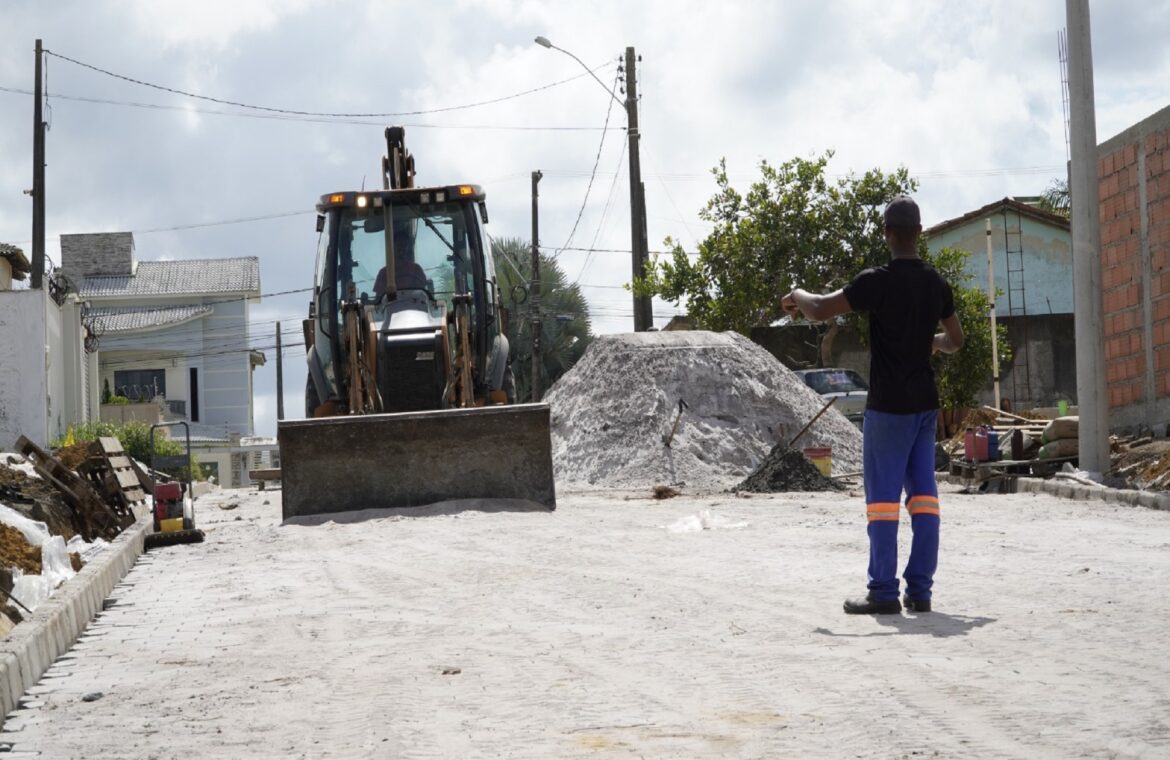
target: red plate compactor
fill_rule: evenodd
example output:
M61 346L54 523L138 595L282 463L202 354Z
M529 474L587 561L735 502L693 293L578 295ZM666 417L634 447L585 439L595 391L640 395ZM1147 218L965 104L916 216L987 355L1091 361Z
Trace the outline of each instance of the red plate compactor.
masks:
M157 471L179 472L180 478L165 482L155 482L153 494L153 531L145 536L145 549L179 544L203 542L204 532L195 528L193 500L190 487L191 477L190 432L186 422L178 421L153 425L150 432L151 448L151 469ZM186 454L178 456L161 456L154 453L154 433L156 428L180 424L186 428Z

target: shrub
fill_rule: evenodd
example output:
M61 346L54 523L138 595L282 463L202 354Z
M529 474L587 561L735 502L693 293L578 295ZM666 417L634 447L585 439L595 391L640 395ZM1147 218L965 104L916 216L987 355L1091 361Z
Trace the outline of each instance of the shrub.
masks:
M75 442L95 441L100 437L116 437L127 455L141 462L149 464L151 459L150 426L141 421L130 421L120 425L115 423L100 421L81 423L72 429ZM185 443L167 438L164 431L160 429L155 431L154 442L154 452L160 456L182 456L186 451ZM192 469L196 479L203 479L202 469L193 453L191 459ZM53 448L61 448L66 440L62 437L50 443ZM168 474L186 478L186 472Z

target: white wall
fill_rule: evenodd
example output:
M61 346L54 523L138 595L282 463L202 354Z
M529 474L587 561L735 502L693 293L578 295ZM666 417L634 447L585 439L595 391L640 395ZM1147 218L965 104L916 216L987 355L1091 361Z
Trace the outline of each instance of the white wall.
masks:
M17 438L23 434L39 445L46 446L49 438L49 412L46 390L49 386L47 368L49 358L46 349L46 318L50 310L56 310L45 290L0 291L0 401L0 450L12 451Z
M69 425L74 421L70 416L67 395L67 374L77 371L77 360L69 361L63 321L62 308L49 298L44 298L45 327L45 348L47 353L46 370L47 384L46 382L47 437L49 441L64 435ZM70 385L81 382L79 378L74 382L71 377ZM75 338L71 343L73 349L77 346Z

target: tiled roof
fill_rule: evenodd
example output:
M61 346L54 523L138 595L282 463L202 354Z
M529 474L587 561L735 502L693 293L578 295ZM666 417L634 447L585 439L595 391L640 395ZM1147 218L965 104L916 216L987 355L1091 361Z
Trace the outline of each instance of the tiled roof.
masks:
M1070 230L1070 222L1067 218L1019 201L1008 196L992 203L956 218L944 221L924 230L923 235L927 238L976 219L982 220L990 214L1006 208L1058 228Z
M31 271L31 267L29 262L22 250L18 247L8 244L0 243L0 258L6 259L9 263L11 267L13 279L20 280L24 279L25 275Z
M179 324L213 313L213 307L202 305L184 305L167 307L150 306L146 307L98 307L87 311L87 318L98 334L128 332Z
M253 293L258 295L260 286L259 260L256 256L239 258L159 261L139 261L134 275L85 276L79 286L80 298L203 294L208 293Z

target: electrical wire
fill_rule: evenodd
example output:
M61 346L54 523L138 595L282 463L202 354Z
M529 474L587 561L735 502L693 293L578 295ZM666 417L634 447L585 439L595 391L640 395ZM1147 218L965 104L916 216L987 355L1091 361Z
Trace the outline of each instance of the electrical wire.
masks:
M347 118L301 117L279 114L230 111L175 105L136 102L54 93L53 98L69 101L163 111L174 111L207 115L270 120L298 123L370 126L384 126L385 122ZM572 131L585 132L598 131L603 128L594 126L530 125L481 125L418 123L406 123L401 126L413 129L429 129L517 131ZM0 92L33 96L33 91L18 88L0 87ZM623 129L611 126L611 130Z
M46 54L107 76L144 87L203 101L264 112L297 116L307 116L329 118L381 118L442 113L490 105L536 93L556 87L586 76L615 64L608 62L588 72L527 90L491 99L455 106L413 111L356 113L336 112L325 112L269 107L212 97L149 82L120 74L45 49Z
M584 197L576 218L564 245L559 248L553 255L554 259L558 258L561 251L571 243L579 225L588 202L594 181L596 177L604 145L613 106L617 96L613 96L607 102L607 108L601 138ZM617 78L609 91L612 96L617 85Z
M611 184L610 189L591 243L590 248L595 248L609 213L614 196L621 167L627 155L628 143L623 143L623 149L619 157L618 167L614 174L614 178ZM577 284L589 266L594 255L594 251L589 251L573 284Z

